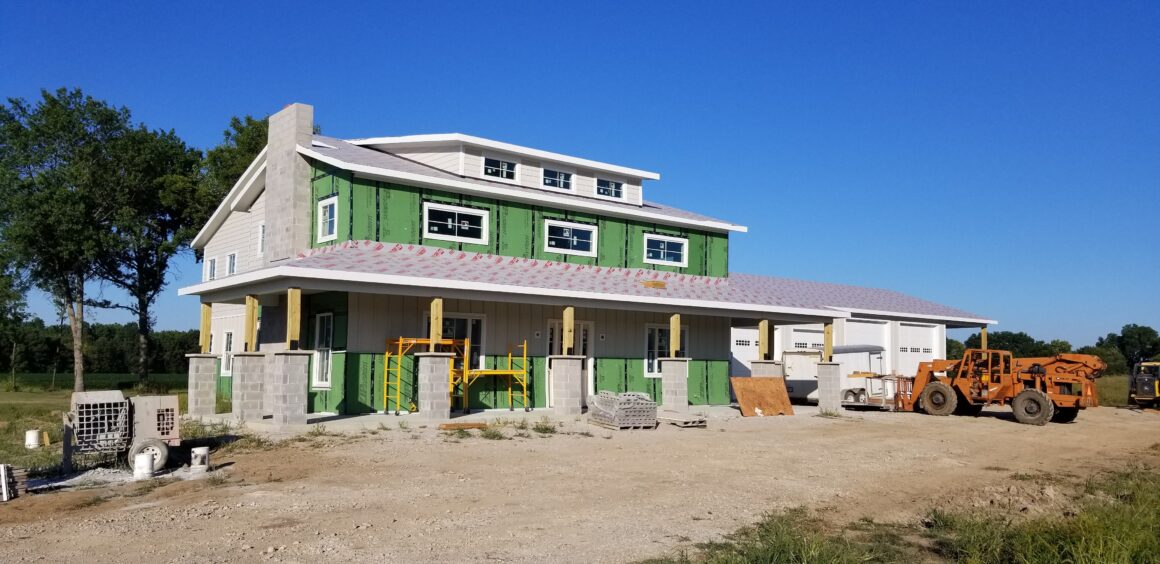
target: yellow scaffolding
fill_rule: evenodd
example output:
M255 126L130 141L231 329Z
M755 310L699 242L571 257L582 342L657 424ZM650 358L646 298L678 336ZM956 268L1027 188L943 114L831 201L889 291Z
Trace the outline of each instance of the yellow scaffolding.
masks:
M517 384L524 411L531 411L527 391L528 370L527 341L518 346L521 351L520 356L515 356L510 349L507 355L507 369L471 369L471 339L442 339L434 341L428 338L401 338L386 340L384 381L394 383L395 416L400 414L404 356L416 346L427 346L429 351L440 348L447 352L452 352L456 357L449 363L448 390L452 406L456 403L454 399L459 398L462 411L467 414L470 410L470 385L482 377L503 377L507 378L509 410L514 410ZM384 384L384 410L389 410L391 395L390 385ZM408 411L417 411L413 401ZM461 386L462 393L457 392Z
M507 381L509 410L514 410L515 383L519 385L521 404L525 411L531 411L531 407L528 403L527 394L527 378L528 370L527 343L526 339L518 348L522 351L519 357L514 356L510 348L507 357L507 369L470 369L470 340L466 339L464 344L461 374L456 382L453 375L452 392L454 398L454 387L456 383L461 383L463 387L461 405L464 414L470 412L470 396L469 391L471 384L481 377L505 377Z
M396 339L387 339L386 344L384 378L385 382L390 381L392 371L395 388L394 396L395 402L395 416L400 414L403 362L405 356L415 345L426 346L431 351L440 348L448 349L457 356L464 351L469 351L466 340L444 339L433 341L428 338L412 338L400 337ZM449 394L453 395L457 377L454 362L451 362L449 372ZM384 410L387 411L390 404L390 390L388 385L384 385ZM409 412L417 411L413 400L409 407ZM392 356L394 360L394 367L391 366Z

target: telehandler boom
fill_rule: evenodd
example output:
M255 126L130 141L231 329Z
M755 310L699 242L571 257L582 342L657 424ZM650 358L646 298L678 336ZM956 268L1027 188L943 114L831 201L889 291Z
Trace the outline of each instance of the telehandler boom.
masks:
M1102 360L1092 355L1062 354L1051 357L1016 358L1008 351L988 349L968 349L961 360L938 360L920 363L916 377L900 379L895 408L902 411L920 410L931 415L943 416L952 414L977 415L985 405L1011 405L1018 422L1026 424L1043 425L1049 421L1065 423L1075 420L1080 409L1099 405L1094 388L1094 379L1099 377L1106 366Z

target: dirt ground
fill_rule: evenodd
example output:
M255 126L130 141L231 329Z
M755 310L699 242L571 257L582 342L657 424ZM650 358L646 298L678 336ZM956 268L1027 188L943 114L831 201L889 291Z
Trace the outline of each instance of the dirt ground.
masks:
M164 482L153 490L134 484L26 496L0 507L0 561L234 562L239 561L385 561L620 562L657 556L729 533L758 519L765 511L804 505L839 523L870 516L879 522L913 522L931 507L994 506L1015 512L1056 511L1068 503L1065 490L1011 477L1021 473L1081 477L1106 469L1121 469L1131 460L1160 465L1160 413L1102 407L1084 412L1074 424L1033 427L1016 424L1004 410L988 411L976 419L851 411L841 419L818 417L815 408L798 406L793 417L742 419L731 410L713 410L708 430L663 426L655 431L612 432L569 419L555 435L508 440L456 439L410 419L409 430L400 430L397 418L386 416L328 424L328 431L345 430L349 435L305 438L270 449L215 458L224 479ZM376 430L381 420L392 430Z

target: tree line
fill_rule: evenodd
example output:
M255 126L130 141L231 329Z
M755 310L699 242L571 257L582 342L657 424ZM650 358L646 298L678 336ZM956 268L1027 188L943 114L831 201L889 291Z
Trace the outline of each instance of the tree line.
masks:
M998 331L988 334L988 348L1011 351L1015 357L1038 357L1069 353L1088 354L1100 357L1107 365L1106 374L1124 374L1137 363L1152 359L1160 360L1160 334L1152 327L1127 323L1118 333L1113 332L1097 339L1094 344L1074 349L1068 341L1058 339L1047 342L1038 340L1023 332ZM963 342L947 338L947 357L951 359L961 358L965 348L980 348L982 335L974 333Z
M15 328L13 342L19 346L12 348L9 342L6 353L0 356L0 374L24 373L69 374L73 370L70 330L62 324L47 324L38 317L22 322ZM86 339L83 351L86 370L91 373L110 374L131 374L138 368L137 329L136 323L85 323L84 330ZM151 374L185 373L188 369L186 354L196 350L198 343L198 330L158 330L152 333L148 367Z
M171 260L180 253L191 253L190 241L266 142L266 119L232 118L220 144L204 153L186 144L173 130L152 129L133 120L129 110L88 96L77 88L52 91L43 90L35 103L13 97L0 106L0 341L10 369L19 364L21 346L31 350L40 346L34 320L27 319L25 295L33 287L50 296L67 325L67 352L76 390L83 390L86 365L101 372L116 364L146 380L152 370L171 371L176 364L157 364L165 348L184 341L166 332L154 334L154 302L167 285ZM123 326L86 324L86 308L127 310L137 319L129 336ZM126 297L121 300L100 299L89 294L94 285L119 289ZM45 357L34 355L32 364L43 370ZM116 346L105 334L123 340ZM54 352L49 360L61 363ZM196 349L185 343L185 353Z

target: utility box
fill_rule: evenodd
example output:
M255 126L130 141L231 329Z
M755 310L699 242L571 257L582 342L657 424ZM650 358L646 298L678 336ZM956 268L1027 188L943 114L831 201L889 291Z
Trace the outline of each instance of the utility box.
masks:
M71 465L71 454L113 453L126 456L132 461L136 454L147 453L153 455L155 468L161 469L167 464L169 447L180 445L180 422L177 396L141 396L126 398L122 391L73 392L70 410L64 417L64 440L66 465Z

